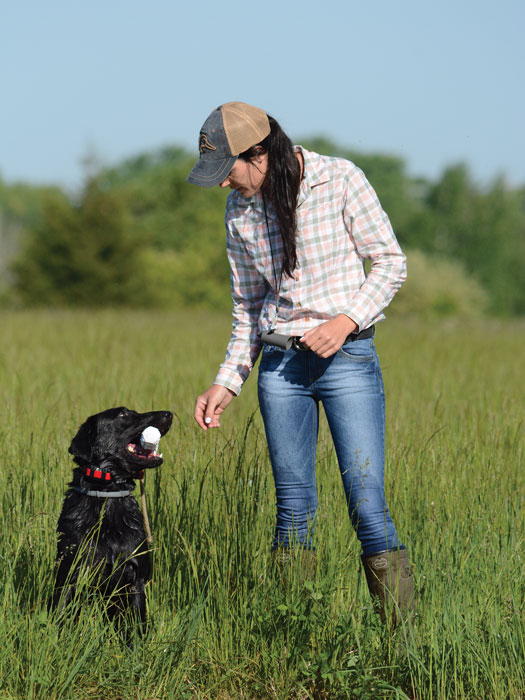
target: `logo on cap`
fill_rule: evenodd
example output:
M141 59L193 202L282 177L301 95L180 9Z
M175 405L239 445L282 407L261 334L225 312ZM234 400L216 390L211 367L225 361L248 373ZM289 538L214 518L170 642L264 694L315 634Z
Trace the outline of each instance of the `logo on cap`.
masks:
M209 140L206 134L201 132L199 139L199 150L201 154L207 149L212 151L216 151L217 149Z

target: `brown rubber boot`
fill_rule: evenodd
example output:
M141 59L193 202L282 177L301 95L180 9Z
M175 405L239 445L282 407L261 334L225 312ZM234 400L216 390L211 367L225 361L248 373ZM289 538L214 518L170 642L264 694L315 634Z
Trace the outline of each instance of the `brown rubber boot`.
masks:
M412 569L405 549L386 550L370 555L361 555L369 590L383 623L390 619L393 625L399 623L402 619L408 622L412 621L415 598L412 576Z

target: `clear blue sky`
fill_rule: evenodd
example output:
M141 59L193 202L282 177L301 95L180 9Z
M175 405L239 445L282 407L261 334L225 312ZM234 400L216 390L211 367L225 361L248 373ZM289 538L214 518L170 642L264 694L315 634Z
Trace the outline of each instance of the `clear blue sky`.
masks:
M437 178L446 165L464 161L482 184L503 173L512 184L525 183L525 91L523 85L525 49L525 3L521 0L443 0L439 2L423 0L353 0L234 2L175 0L0 0L0 175L5 181L52 182L75 188L82 182L82 157L94 150L107 165L146 150L177 143L195 151L199 128L211 110L224 101L241 100L260 106L277 118L296 143L306 136L324 135L345 146L368 152L390 152L405 158L409 173Z

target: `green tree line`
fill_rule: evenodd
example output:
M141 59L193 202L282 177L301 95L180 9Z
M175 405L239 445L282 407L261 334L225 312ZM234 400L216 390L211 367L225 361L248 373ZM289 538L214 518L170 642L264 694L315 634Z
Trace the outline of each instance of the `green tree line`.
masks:
M0 182L0 242L1 304L8 307L63 306L101 307L116 306L178 307L191 305L212 308L229 308L229 275L224 242L224 209L227 193L217 188L205 189L189 185L185 179L196 157L176 146L132 157L110 168L101 168L86 177L82 190L73 198L57 187L40 188ZM525 313L525 281L520 264L525 252L525 188L509 187L501 177L486 187L478 186L463 163L448 167L436 182L408 176L403 159L392 155L359 153L343 149L322 137L304 142L305 146L322 153L347 157L364 170L389 215L401 245L408 253L409 278L391 307L393 312L443 315L488 313L509 316Z

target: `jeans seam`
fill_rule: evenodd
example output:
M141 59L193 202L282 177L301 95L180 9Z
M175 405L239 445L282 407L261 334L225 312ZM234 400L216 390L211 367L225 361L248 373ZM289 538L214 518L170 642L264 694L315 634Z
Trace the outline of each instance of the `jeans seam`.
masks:
M310 462L313 473L313 479L314 489L313 496L315 499L315 508L313 516L311 517L312 527L312 535L315 525L314 521L318 505L317 483L316 462L316 451L318 439L319 417L319 409L316 401L315 410L312 414L312 423L311 430L312 434ZM312 512L312 504L310 504L310 516ZM308 538L310 538L310 531L308 534ZM317 431L316 428L316 422L317 424Z
M379 361L377 356L377 354L374 362L375 366L375 372L377 379L381 395L383 398L383 404L384 402L384 384L380 367Z

